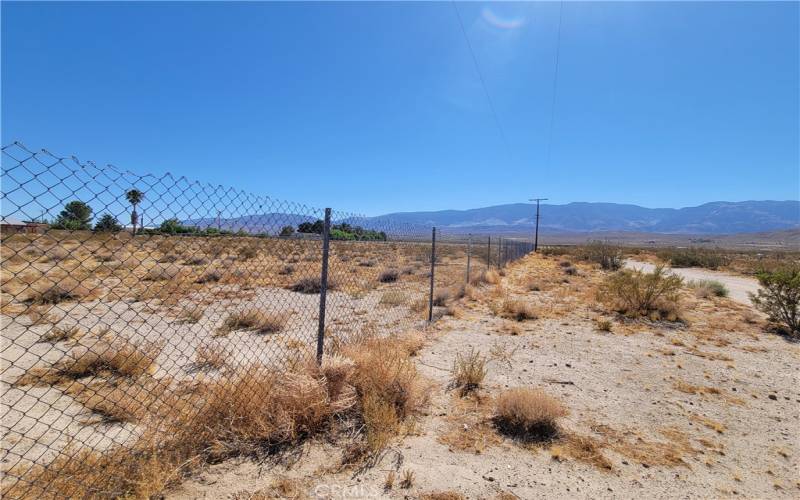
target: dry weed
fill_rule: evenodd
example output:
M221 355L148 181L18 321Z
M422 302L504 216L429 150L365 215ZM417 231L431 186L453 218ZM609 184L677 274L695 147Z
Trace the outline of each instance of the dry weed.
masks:
M462 396L466 395L480 387L487 373L486 365L487 359L478 352L471 348L469 353L464 355L457 353L451 370L452 386L458 388Z
M284 313L277 313L254 308L235 312L230 314L224 321L222 325L216 332L216 336L223 336L233 331L241 330L250 331L260 334L268 334L280 332L286 325L288 321L288 315Z
M551 439L557 435L558 431L557 420L569 413L562 403L540 390L527 388L514 388L505 391L498 396L495 406L495 423L500 431L517 439L528 442L542 441Z

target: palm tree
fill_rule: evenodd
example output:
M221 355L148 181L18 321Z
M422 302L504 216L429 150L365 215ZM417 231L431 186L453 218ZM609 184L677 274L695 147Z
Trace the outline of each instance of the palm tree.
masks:
M132 189L127 191L125 195L129 203L131 203L132 207L131 217L132 231L134 237L136 233L136 229L138 222L138 214L136 209L138 204L141 202L144 197L144 193L136 189Z

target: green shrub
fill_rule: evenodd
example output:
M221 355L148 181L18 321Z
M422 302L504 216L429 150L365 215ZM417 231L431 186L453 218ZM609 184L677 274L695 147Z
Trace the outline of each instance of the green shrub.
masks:
M123 230L123 228L115 217L110 214L104 214L97 222L94 227L94 231L99 232L119 232Z
M698 267L712 269L716 269L721 266L728 264L729 260L725 255L718 251L714 250L695 248L684 248L682 249L665 249L657 252L657 256L661 259L670 263L671 267Z
M50 226L55 229L80 230L87 230L91 228L91 222L93 210L89 205L81 201L76 200L70 202L65 205L63 210L59 214L57 218Z
M598 264L605 270L617 270L622 267L623 261L621 248L599 240L593 240L579 250L578 254L581 259Z
M729 292L726 286L721 282L714 280L693 280L688 283L689 287L694 289L698 297L704 298L709 296L726 297L728 296Z
M800 298L800 267L791 267L769 272L762 272L756 275L762 288L755 294L750 294L751 300L756 308L767 314L770 320L781 327L789 334L795 336L800 335L800 317L798 313Z
M678 293L683 283L680 277L666 272L662 266L658 266L652 273L646 273L636 270L621 270L607 277L600 289L602 299L610 304L613 309L630 317L649 317L653 319L666 319L672 321L679 320L678 307Z

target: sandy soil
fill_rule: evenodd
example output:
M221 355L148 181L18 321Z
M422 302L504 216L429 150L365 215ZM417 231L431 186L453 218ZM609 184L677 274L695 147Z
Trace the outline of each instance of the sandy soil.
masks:
M516 297L524 297L543 310L542 319L513 323L493 315L488 306L491 290L476 302L465 299L462 317L445 317L428 330L429 344L416 359L420 370L433 384L432 401L413 433L399 440L372 467L339 470L342 442L311 441L291 455L260 463L244 459L215 465L167 495L172 499L230 498L237 492L253 492L267 488L278 478L291 478L314 498L420 498L429 492L451 490L469 498L514 498L796 498L800 493L798 432L800 428L800 347L763 332L763 325L742 320L750 309L726 298L696 299L686 292L687 324L627 322L616 318L611 332L598 331L595 320L608 314L595 306L567 301L593 286L600 272L581 265L579 276L561 280L556 260L531 257L510 268L502 284ZM566 456L556 461L556 444L523 445L496 433L487 419L491 411L490 398L502 389L517 386L539 387L559 398L571 409L562 426L563 436L583 436L597 443L610 468ZM463 400L449 387L450 369L456 355L474 348L491 359L481 399ZM529 292L517 285L536 269L546 269L534 275L543 281L542 291ZM406 469L415 473L410 489L397 485ZM384 481L391 470L398 474L393 488L384 489Z
M728 288L730 298L744 304L750 305L749 293L757 293L759 286L757 280L742 276L738 276L723 272L697 268L670 268L670 271L682 277L686 280L713 280L721 282ZM651 272L655 268L655 264L633 260L627 260L625 266L632 269L637 269L646 272Z

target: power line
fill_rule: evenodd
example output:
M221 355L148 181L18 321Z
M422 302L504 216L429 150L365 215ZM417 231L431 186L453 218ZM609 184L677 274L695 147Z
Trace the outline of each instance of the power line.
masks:
M505 146L508 150L508 143L502 126L492 101L477 59L463 23L457 4L454 0L451 2L456 12L461 30L466 42L482 87L495 123Z
M548 143L547 146L547 157L546 166L549 168L551 160L552 145L554 128L555 110L557 87L559 65L561 32L563 9L563 0L560 1L559 8L559 16L557 34L557 39L555 59L555 66L553 79L551 108Z

